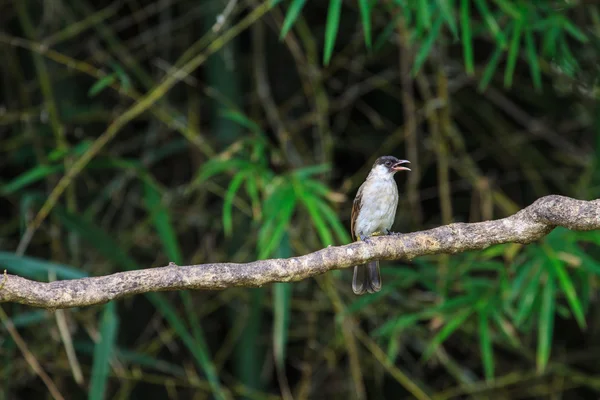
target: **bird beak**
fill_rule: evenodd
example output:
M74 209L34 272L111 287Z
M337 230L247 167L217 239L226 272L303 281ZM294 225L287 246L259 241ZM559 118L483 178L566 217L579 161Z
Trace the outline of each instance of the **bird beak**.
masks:
M410 161L406 160L400 160L391 168L395 171L399 171L404 170L411 171L411 169L407 167L402 166L402 164L410 163Z

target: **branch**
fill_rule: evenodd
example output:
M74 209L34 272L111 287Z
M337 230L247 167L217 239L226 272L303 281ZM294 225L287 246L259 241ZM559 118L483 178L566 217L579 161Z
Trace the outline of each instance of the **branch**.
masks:
M342 246L330 247L302 256L285 259L262 260L243 264L230 263L177 266L172 263L164 267L122 272L106 276L57 281L47 283L34 281L8 274L0 281L0 302L11 302L52 309L87 306L104 303L131 295L150 292L189 289L213 290L234 287L256 287L275 282L289 282L298 281L336 269L346 268L373 260L409 260L419 256L446 253L456 253L487 248L492 245L506 243L530 243L541 238L558 226L580 231L600 229L600 199L584 201L556 195L551 195L539 199L530 206L507 218L477 223L456 223L425 231L372 238L369 243L357 242Z

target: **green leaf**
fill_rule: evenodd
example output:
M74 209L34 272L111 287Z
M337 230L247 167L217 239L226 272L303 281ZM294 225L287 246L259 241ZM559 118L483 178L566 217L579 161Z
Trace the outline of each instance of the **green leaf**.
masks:
M128 92L131 87L131 81L127 73L126 72L119 63L112 61L109 63L119 79L121 87L123 91Z
M583 330L587 327L585 317L582 306L572 281L567 272L564 268L562 263L558 258L554 252L549 246L545 246L548 261L550 262L552 271L556 277L560 286L565 294L570 307L579 325Z
M362 24L363 28L364 36L365 43L367 48L370 49L372 45L371 32L371 9L369 0L358 0L361 19Z
M511 291L507 299L510 302L515 301L517 297L520 293L522 288L531 276L537 272L539 272L539 268L537 268L537 265L532 262L528 262L528 263L520 265L516 265L517 269L515 277L510 288ZM534 266L536 267L534 271Z
M561 32L560 28L556 26L552 26L547 30L544 33L542 40L542 54L547 57L551 58L556 54L557 50L557 40Z
M461 19L461 26L462 38L463 52L466 71L468 75L473 75L474 73L473 45L472 40L470 9L470 0L461 0L461 7L460 11Z
M333 244L333 238L329 229L317 205L314 197L309 193L302 192L300 188L301 193L298 193L304 205L308 211L311 218L313 224L317 230L323 246L328 246Z
M287 34L299 16L305 4L306 0L293 0L287 13L285 18L280 35L280 40L282 40Z
M402 279L397 279L394 281L386 283L379 292L373 293L368 296L360 296L345 308L344 312L336 315L336 321L339 323L350 314L355 313L364 309L368 310L367 306L375 303L391 293L396 292L399 286L403 284L410 283L410 280ZM404 323L409 322L409 325L419 320L418 316L414 317L408 321L404 321ZM402 328L408 326L400 324L399 327ZM416 280L415 276L412 280L413 284Z
M0 194L5 196L16 192L25 187L41 180L46 177L64 170L64 165L37 165L37 166L25 172L6 184L0 186Z
M511 324L501 315L499 311L495 310L491 310L491 316L494 321L504 336L512 346L518 349L522 346L520 341L512 324Z
M63 159L68 155L73 156L80 156L88 150L93 143L93 141L88 139L84 139L78 143L73 147L68 148L64 149L59 149L57 148L52 150L48 155L48 161L55 162L61 161Z
M329 225L333 230L337 236L340 243L349 243L352 239L339 219L336 212L326 203L320 199L315 198L315 202L320 212L327 221Z
M498 46L503 49L507 45L507 41L501 29L497 23L496 20L490 11L487 5L487 0L475 0L475 3L480 13L483 17L488 27L497 43L497 47Z
M453 36L456 40L458 37L458 31L456 23L454 17L454 0L436 0L440 8L441 15L443 16Z
M536 51L535 44L532 32L528 29L525 33L525 41L527 53L529 60L529 64L534 86L537 89L541 89L542 84L540 68Z
M205 374L215 397L221 400L227 398L223 389L220 384L218 376L214 365L211 359L208 346L204 340L195 341L175 309L163 296L158 293L148 293L147 296L155 307L165 318L179 336Z
M220 112L221 116L234 122L235 122L248 129L259 136L263 136L264 134L260 127L253 121L243 114L237 111L231 110L227 110Z
M521 19L522 15L519 9L515 7L513 7L514 2L511 0L494 0L495 3L504 11L511 16L516 19Z
M494 360L493 349L490 331L488 309L484 309L479 312L479 332L481 352L486 380L490 381L494 379Z
M432 28L423 42L419 48L418 52L416 54L413 66L411 70L411 73L414 77L421 68L423 64L427 58L441 30L442 25L443 21L443 17L439 16L434 23Z
M112 85L116 81L117 75L116 73L112 73L105 76L97 81L92 85L88 91L88 97L93 97L95 96L106 88Z
M223 208L223 223L224 231L226 236L231 236L233 228L232 217L233 202L236 194L246 178L248 174L245 172L240 172L234 176L228 188L224 199Z
M120 348L115 345L113 349L113 353L120 361L124 361L130 364L137 365L157 371L164 372L171 375L182 378L186 376L186 370L178 365L138 352ZM78 353L93 355L95 350L96 344L89 341L75 341L74 346Z
M431 14L429 9L429 5L427 0L417 0L418 13L417 14L417 25L423 29L428 29L431 25Z
M116 341L119 322L115 304L114 302L109 302L103 308L103 312L100 323L99 331L100 335L98 341L95 346L94 353L90 384L89 395L89 400L102 400L105 398L107 382L108 382L110 370L110 363L113 353Z
M425 319L430 318L436 315L442 315L447 316L457 311L473 305L479 300L480 296L477 294L471 294L450 299L449 299L438 305L429 308L419 313L402 316L388 321L375 330L373 334L376 336L382 336L395 333L399 328L412 324L421 319Z
M534 274L532 278L527 285L524 290L518 305L517 308L517 314L515 318L515 322L517 326L521 326L531 314L536 298L538 295L540 282L539 278L541 274L542 270L539 266L536 266Z
M245 186L248 194L251 200L253 213L253 217L256 219L260 218L261 214L261 205L259 193L258 184L254 176L245 180L246 184Z
M331 164L327 163L326 164L322 164L305 167L294 170L293 173L294 176L300 179L307 179L312 176L325 173L331 171Z
M397 27L398 21L402 17L402 13L396 13L393 17L391 21L387 23L385 27L382 31L377 37L375 43L373 47L374 51L379 51L385 44L389 43L389 39L395 31Z
M457 329L461 327L473 312L473 309L468 309L453 316L444 326L434 337L430 342L423 354L422 359L425 361L429 359L430 357L440 345L454 333Z
M489 84L500 61L503 50L501 45L497 45L484 71L480 82L478 88L479 91L482 92L486 89Z
M31 326L47 320L54 315L46 310L36 310L17 314L9 319L12 323L15 328L31 328ZM2 324L0 327L0 330L6 330L6 325ZM0 277L0 286L2 281Z
M38 280L47 280L49 273L55 274L58 279L76 279L89 276L86 272L78 268L62 264L55 263L41 259L27 256L19 256L14 253L0 251L0 264L11 273L20 276ZM0 286L3 278L0 270Z
M326 26L325 39L324 56L323 60L325 65L328 65L331 59L337 36L338 31L342 5L342 0L330 0L329 5Z
M288 283L275 283L273 286L273 304L274 310L273 333L273 350L276 364L280 371L284 371L286 358L286 352L289 328L291 319L291 304L293 285ZM279 258L286 258L291 257L291 249L289 241L289 235L285 233L278 248L276 256Z
M584 33L567 19L567 18L561 15L559 18L561 22L562 27L573 37L579 41L585 43L589 41L589 40L586 34Z
M600 231L582 231L578 232L573 232L576 236L578 240L595 244L595 245L600 246Z
M170 217L168 208L163 203L164 194L160 193L158 187L148 180L144 180L144 199L152 221L161 241L164 250L169 260L177 264L183 263L183 259L178 240Z
M262 368L267 357L264 342L262 335L264 331L263 325L263 306L267 289L263 287L259 288L248 288L244 290L249 294L247 318L240 318L239 304L232 302L230 309L232 316L232 323L231 330L244 329L235 347L234 362L234 366L236 374L242 384L248 388L259 390L263 389Z
M554 315L556 306L555 301L555 285L554 280L550 274L546 274L547 279L543 294L539 317L538 338L538 342L536 360L538 372L543 372L545 369L548 363L552 346L552 339L554 324Z
M520 19L516 20L508 52L507 65L505 71L504 79L504 83L505 87L509 87L512 85L512 81L515 68L519 52L521 34L523 27L523 21Z
M227 171L250 171L254 170L255 165L250 162L249 161L237 158L233 159L227 159L213 158L201 167L192 185L198 186L203 182L214 176Z
M265 213L268 211L271 214L266 216L266 221L260 228L258 241L259 259L264 259L271 255L276 249L289 225L290 220L295 209L297 200L293 188L289 186L278 190L278 196L281 200L277 207L271 208L266 206L267 201L265 201Z

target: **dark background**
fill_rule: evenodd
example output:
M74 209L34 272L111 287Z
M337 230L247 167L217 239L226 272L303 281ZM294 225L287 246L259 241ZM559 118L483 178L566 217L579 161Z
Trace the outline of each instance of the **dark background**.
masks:
M0 2L0 262L8 272L43 281L109 274L130 269L215 262L241 262L305 254L328 245L348 244L351 203L374 160L383 154L411 160L412 172L396 174L401 196L394 231L416 231L454 222L473 222L509 216L548 193L590 200L600 196L600 110L597 103L600 50L600 7L591 2L474 0L394 2L358 1L282 1L270 10L261 1L14 1ZM190 291L142 295L100 306L52 312L14 304L2 304L0 335L0 399L48 398L50 385L65 398L415 398L574 399L599 397L600 316L596 296L600 266L600 233L557 230L532 245L501 245L479 252L383 263L383 291L358 298L350 290L351 270L337 271L298 283L214 292ZM46 216L38 213L65 174L70 182ZM138 114L129 112L152 94L154 100Z

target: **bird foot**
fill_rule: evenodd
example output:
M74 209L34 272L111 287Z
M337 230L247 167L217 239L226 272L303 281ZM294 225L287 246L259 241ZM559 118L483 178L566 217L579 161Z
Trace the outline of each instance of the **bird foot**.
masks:
M368 244L371 245L372 243L372 237L373 235L368 236L366 235L361 235L360 237L361 241L363 241Z

